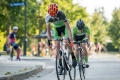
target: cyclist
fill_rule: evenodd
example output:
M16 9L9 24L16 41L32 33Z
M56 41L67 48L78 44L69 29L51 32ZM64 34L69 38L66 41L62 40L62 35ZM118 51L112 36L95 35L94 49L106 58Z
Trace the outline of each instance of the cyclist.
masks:
M80 19L80 21L79 19L76 23L76 25L72 30L72 35L75 40L76 33L77 34L82 34L80 35L84 34L88 35L85 37L84 35L82 40L87 38L88 40L88 46L90 46L90 29L85 25L84 21ZM85 56L86 65L87 69L89 67L88 60L88 56L87 43L82 43L82 48L84 52ZM77 44L74 45L75 52L76 60L78 60L78 50L77 52L78 48ZM75 67L78 68L78 67L79 66ZM79 36L79 38L80 38L80 37Z
M50 28L50 23L53 23L54 39L60 39L63 34L65 38L68 38L68 36L71 42L72 45L72 39L73 41L72 36L72 35L70 27L66 17L64 13L60 10L58 10L58 7L56 3L51 3L48 8L48 14L46 16L45 20L47 28L48 42L50 44L51 37ZM75 67L76 67L77 64L76 59L73 52L72 48L68 42L69 41L65 40L66 46L68 47L69 51L72 56L72 66ZM56 46L55 53L57 53L60 49L60 42L59 41L55 41ZM59 74L62 74L62 60L61 58L60 58L59 62L60 60L59 64L61 68ZM50 45L49 46L50 48Z
M17 52L17 56L16 60L20 60L18 61L22 60L20 58L21 53L22 55L22 51L19 45L15 43L17 42L15 42L16 40L16 34L18 30L18 27L16 26L13 27L13 32L12 32L9 34L7 39L9 44L14 47L15 51Z

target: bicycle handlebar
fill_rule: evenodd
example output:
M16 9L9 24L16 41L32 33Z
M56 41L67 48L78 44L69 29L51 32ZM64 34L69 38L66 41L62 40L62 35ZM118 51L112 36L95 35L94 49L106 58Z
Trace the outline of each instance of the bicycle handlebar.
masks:
M59 39L55 39L49 40L48 38L48 45L50 45L50 43L52 40L57 41L58 41L68 40L69 45L71 43L69 38L64 38L66 39L61 38Z

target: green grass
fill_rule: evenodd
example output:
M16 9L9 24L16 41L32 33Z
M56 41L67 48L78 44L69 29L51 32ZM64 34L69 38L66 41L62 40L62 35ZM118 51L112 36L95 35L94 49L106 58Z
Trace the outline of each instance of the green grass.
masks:
M37 78L40 78L42 76L37 76Z
M6 72L5 75L13 74L11 72Z

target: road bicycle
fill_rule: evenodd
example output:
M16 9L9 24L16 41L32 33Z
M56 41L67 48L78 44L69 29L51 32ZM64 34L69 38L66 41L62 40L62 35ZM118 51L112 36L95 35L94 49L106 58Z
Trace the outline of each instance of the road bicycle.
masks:
M84 39L86 40L77 41L73 41L73 43L78 45L78 61L79 71L79 75L81 80L84 79L85 79L86 74L86 70L85 69L90 66L87 65L86 67L86 64L84 52L81 45L83 45L81 44L87 42L88 44L88 39ZM83 35L79 35L79 38L84 36L85 38L86 35L84 33Z
M76 67L75 69L72 65L72 60L69 52L68 51L67 49L65 53L65 49L64 51L63 47L64 44L63 43L64 39L58 39L54 41L60 41L60 49L57 54L56 57L56 64L55 62L56 66L56 72L58 80L65 80L65 76L67 75L67 71L68 72L70 80L75 80L76 74ZM62 75L59 75L59 71L60 67L59 62L60 58L62 58ZM68 38L68 40L69 40L69 39Z

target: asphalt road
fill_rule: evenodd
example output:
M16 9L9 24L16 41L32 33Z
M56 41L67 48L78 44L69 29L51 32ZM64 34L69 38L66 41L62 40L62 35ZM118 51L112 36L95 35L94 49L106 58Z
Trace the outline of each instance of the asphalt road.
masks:
M86 68L86 79L84 80L120 80L120 58L116 57L115 55L101 54L94 54L96 55L91 55L93 56L89 57L89 62L90 66L87 70ZM57 80L55 69L55 60L54 58L52 59L47 59L49 60L45 59L46 60L42 59L40 61L45 62L47 66L45 67L47 68L38 74L28 78L29 79L24 79L27 80ZM77 73L76 80L80 80L78 71L77 69ZM68 75L67 74L66 80L70 80ZM40 60L33 60L35 61L39 61Z

